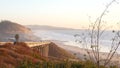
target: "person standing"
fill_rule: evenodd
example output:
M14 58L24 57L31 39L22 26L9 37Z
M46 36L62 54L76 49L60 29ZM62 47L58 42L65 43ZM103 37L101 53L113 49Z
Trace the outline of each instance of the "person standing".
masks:
M19 34L16 34L15 37L14 45L19 42Z

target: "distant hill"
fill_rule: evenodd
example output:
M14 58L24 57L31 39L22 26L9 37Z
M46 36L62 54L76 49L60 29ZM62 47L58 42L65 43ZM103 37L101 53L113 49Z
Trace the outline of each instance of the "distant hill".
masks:
M25 27L25 26L9 21L5 20L3 21L1 21L0 24L0 31L4 33L32 33L30 29Z
M37 37L33 35L32 31L28 28L24 26L10 21L6 20L2 21L0 23L0 41L13 41L14 40L14 38L15 34L19 34L20 38L20 41L36 41L37 39L37 41L41 39L39 38L37 38ZM13 40L11 40L12 38Z
M37 30L35 29L40 30L75 30L71 28L59 27L52 26L44 25L29 25L26 27L32 28L30 29L34 29Z

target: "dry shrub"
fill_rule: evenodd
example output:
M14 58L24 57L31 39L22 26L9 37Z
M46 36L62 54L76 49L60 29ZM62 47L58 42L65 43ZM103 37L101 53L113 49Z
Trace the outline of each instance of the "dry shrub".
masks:
M6 43L6 44L0 46L0 66L2 65L2 66L6 66L6 68L17 67L21 61L21 62L25 59L32 61L33 63L41 62L46 59L45 58L41 57L41 55L37 51L34 51L33 49L27 46L28 45L22 42L21 42L14 45L12 43ZM2 68L1 66L0 68ZM36 56L37 56L37 59ZM2 59L2 60L1 60Z

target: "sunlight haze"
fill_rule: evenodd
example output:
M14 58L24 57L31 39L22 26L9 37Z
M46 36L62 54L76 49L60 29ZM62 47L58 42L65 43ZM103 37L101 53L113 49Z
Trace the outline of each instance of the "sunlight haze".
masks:
M112 0L0 0L0 20L8 20L19 23L25 25L43 25L58 26L63 27L74 28L78 29L79 28L86 28L90 24L89 20L89 16L91 16L91 21L94 22L95 20L101 13L105 8L105 6ZM115 3L108 9L109 13L103 18L107 21L107 24L111 26L112 25L116 25L116 23L120 22L120 4ZM118 1L119 3L119 0Z

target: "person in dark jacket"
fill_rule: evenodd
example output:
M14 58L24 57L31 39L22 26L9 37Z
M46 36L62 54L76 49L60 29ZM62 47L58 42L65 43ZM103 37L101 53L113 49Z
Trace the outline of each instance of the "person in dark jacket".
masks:
M19 34L16 34L15 36L14 45L19 42Z

